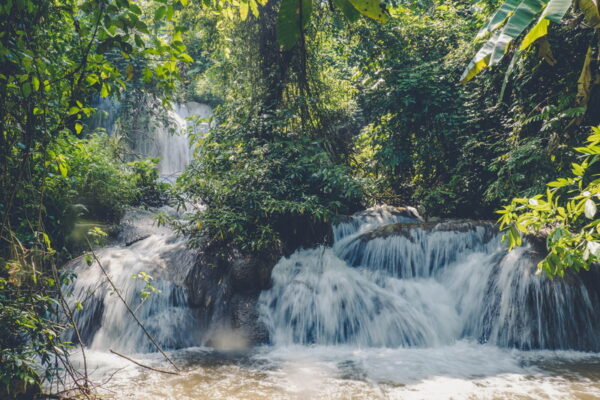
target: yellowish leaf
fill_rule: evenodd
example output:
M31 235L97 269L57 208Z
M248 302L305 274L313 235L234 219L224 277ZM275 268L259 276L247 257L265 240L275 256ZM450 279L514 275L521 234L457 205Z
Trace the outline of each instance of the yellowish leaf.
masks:
M544 18L537 22L537 23L527 34L524 38L520 46L521 51L525 50L531 46L537 39L546 35L548 31L548 27L550 22L548 19Z
M244 21L247 19L249 10L249 6L248 2L242 0L239 6L240 16L241 20Z

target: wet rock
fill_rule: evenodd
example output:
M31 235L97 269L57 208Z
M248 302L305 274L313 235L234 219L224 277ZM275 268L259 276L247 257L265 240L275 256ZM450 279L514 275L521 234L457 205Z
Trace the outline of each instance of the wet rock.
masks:
M355 220L362 220L370 218L380 218L384 215L390 215L394 217L406 218L407 219L419 221L423 221L423 218L419 214L416 208L408 206L398 207L386 205L384 204L375 206L351 215L335 217L333 223L335 225L343 223L349 223Z
M411 232L415 229L420 229L429 232L468 232L480 227L484 228L490 239L499 231L497 225L490 221L454 220L440 222L404 222L385 225L360 235L356 240L367 241L379 238L384 238L392 236L403 236L412 240Z
M233 288L236 293L256 293L268 288L270 285L270 273L277 260L253 256L245 256L239 254L230 261L230 270L231 268L230 278Z
M188 289L190 306L194 308L199 317L203 322L203 329L206 333L205 343L209 345L219 345L226 349L230 345L244 343L248 346L264 343L268 341L268 334L265 328L259 320L259 315L256 306L258 298L261 292L270 287L270 277L272 269L281 255L275 252L271 254L252 255L244 254L236 249L232 249L226 254L218 253L213 249L200 251L196 264L186 278L186 285ZM224 337L230 338L225 343L221 343Z
M232 319L233 325L237 327L247 339L249 343L258 344L263 344L268 342L269 338L269 334L265 325L260 321L260 317L257 305L258 297L253 295L235 295L232 299L232 308L233 312Z

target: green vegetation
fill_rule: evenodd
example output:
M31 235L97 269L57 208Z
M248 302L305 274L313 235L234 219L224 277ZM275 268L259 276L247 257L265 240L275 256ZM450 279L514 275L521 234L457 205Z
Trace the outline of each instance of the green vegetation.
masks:
M600 154L600 127L596 127L587 139L585 146L574 149L584 157L572 164L571 176L553 181L548 183L546 193L527 198L514 198L511 203L499 211L501 227L507 229L506 238L511 249L522 244L521 232L527 235L543 233L547 237L548 255L539 264L539 270L551 276L557 275L561 277L571 268L577 271L583 269L588 270L592 264L600 259L600 219L596 219L597 203L600 198L600 180L597 173L593 173L597 168L598 155Z
M127 89L127 82L140 75L144 83L164 93L174 88L178 64L189 60L174 24L168 21L182 2L161 2L153 7L168 14L155 18L134 2L118 0L52 1L13 0L0 4L0 220L0 324L2 328L0 362L0 398L10 398L34 390L43 378L56 381L58 370L68 373L83 393L87 392L87 383L79 379L81 373L73 370L64 349L68 346L59 335L66 325L60 315L70 314L60 292L63 274L55 265L69 257L68 237L77 217L87 209L91 216L111 223L119 219L127 202L139 196L127 181L134 180L134 172L126 172L106 140L98 137L78 138L87 133L85 121L94 111L90 104L93 96L115 96ZM39 368L33 369L34 356L38 356Z
M180 226L184 232L192 237L192 244L206 235L210 242L225 251L230 244L244 251L252 252L284 250L292 251L301 246L311 245L311 238L323 237L333 216L354 212L360 203L361 187L357 181L351 178L348 168L334 163L318 142L305 136L301 132L287 131L283 122L292 116L277 115L260 118L250 117L237 123L239 115L232 111L230 115L218 114L216 118L231 121L198 139L198 159L180 179L178 188L186 194L185 199L204 203L207 209L188 214L190 222Z
M106 225L118 223L128 207L155 207L168 202L194 206L183 221L171 221L196 244L225 254L233 249L249 254L283 254L327 240L329 221L371 204L416 205L426 216L492 218L503 205L501 220L511 247L521 243L521 235L547 234L549 256L539 265L549 276L587 268L600 257L600 235L595 211L600 185L597 181L598 130L589 136L590 128L600 124L599 15L597 1L525 0L459 2L451 1L395 2L386 6L375 0L336 0L326 3L307 0L146 0L59 0L51 1L13 0L0 4L0 364L0 398L38 391L43 380L56 380L58 368L73 375L82 394L89 391L79 372L72 369L65 352L71 344L59 338L70 313L59 287L73 277L57 266L86 250L77 227L83 219ZM194 161L173 187L158 181L157 160L132 158L127 143L148 130L149 114L162 114L170 102L202 101L216 107L210 133L192 135ZM117 135L94 129L95 104L108 97L121 101Z

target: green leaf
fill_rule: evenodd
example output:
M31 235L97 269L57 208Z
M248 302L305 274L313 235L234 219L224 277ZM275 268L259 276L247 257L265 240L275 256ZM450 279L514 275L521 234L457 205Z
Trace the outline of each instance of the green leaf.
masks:
M548 29L550 23L549 19L541 18L538 22L527 34L524 38L519 48L522 51L527 49L538 39L546 35L547 35Z
M360 14L358 10L352 5L349 0L334 0L335 5L341 10L343 14L349 21L354 22L358 20L360 16Z
M508 0L499 8L493 16L485 27L478 33L477 38L483 37L486 33L495 31L506 19L510 14L521 2L521 0Z
M36 91L38 91L40 86L40 82L38 78L36 76L32 76L32 81L33 89Z
M129 6L129 10L135 14L139 16L140 15L142 15L142 11L140 7L135 4L131 3Z
M58 161L57 163L60 173L62 177L67 177L68 175L68 171L67 166L65 162L61 160L62 161Z
M572 4L572 0L550 0L536 24L527 34L521 43L520 50L525 50L538 39L546 35L548 31L548 27L551 22L559 23L562 19Z
M76 134L80 134L83 128L83 125L81 123L77 122L76 122L74 126L76 133Z
M388 20L389 16L385 3L378 0L349 0L352 5L361 13L366 16L381 22L385 22Z
M189 62L190 63L194 61L192 57L186 53L182 53L178 55L180 59L181 60L185 62Z
M497 40L495 41L494 48L491 55L489 64L490 66L497 65L503 57L510 43L515 39L532 23L536 16L544 7L548 2L548 0L524 0L515 10L506 23L506 25L502 28L501 33Z
M164 6L160 6L155 12L154 17L154 21L158 22L159 21L167 14L167 6L163 5Z
M475 76L482 70L489 65L489 60L495 45L495 41L499 36L501 32L496 32L492 39L485 43L476 54L470 62L460 78L461 83L465 83L472 79Z
M108 84L104 83L102 83L101 90L101 97L105 98L106 97L109 95L109 89Z
M279 43L284 49L288 50L294 47L300 38L302 30L309 22L312 11L312 0L283 0L280 7L277 18L277 24L276 28L277 32L277 39Z
M239 6L240 16L241 20L244 21L247 19L249 10L249 6L248 2L244 1L241 1Z
M259 16L258 5L256 1L254 0L250 0L248 1L250 9L252 13L256 18Z
M31 93L31 86L29 82L25 82L22 86L23 95L26 97Z
M530 25L550 0L524 0L520 2L513 0L509 0L501 6L485 28L481 31L479 36L487 32L496 30L495 35L485 43L467 67L461 78L461 82L465 83L471 79L487 66L497 65L504 56L510 43L522 34L525 29ZM560 14L566 12L564 0L556 0L555 4L548 11L547 17L542 18L541 23L535 27L531 35L524 40L525 48L539 38L546 34L547 23L542 21L547 18L558 19ZM498 29L505 19L506 23L502 28Z

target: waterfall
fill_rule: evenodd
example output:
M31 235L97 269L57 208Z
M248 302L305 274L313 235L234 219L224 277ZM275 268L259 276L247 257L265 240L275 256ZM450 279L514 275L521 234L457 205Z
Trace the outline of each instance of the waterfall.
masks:
M507 253L494 224L483 221L424 222L412 208L399 210L386 207L376 207L338 222L333 228L335 239L333 245L301 250L279 261L272 271L270 289L262 292L258 299L258 316L276 347L307 344L399 348L430 348L453 345L464 340L511 348L600 350L600 319L595 317L600 305L600 274L593 272L553 280L535 273L539 256L527 245ZM197 255L167 227L154 227L150 212L136 211L129 213L116 243L97 252L100 261L143 323L164 348L178 348L201 345L210 327L203 307L191 306L189 288L203 288L205 283L196 285L188 279L205 279L208 273L192 274ZM76 313L78 326L87 345L94 349L116 348L127 351L154 351L151 344L107 283L98 265L78 258L69 266L79 275L69 289L73 299L82 302L84 309ZM144 301L140 296L146 282L134 276L143 271L155 278L151 283L158 291ZM206 309L225 306L212 304Z
M600 308L598 273L589 273L586 277L574 275L554 280L535 274L537 257L529 247L519 248L507 253L495 226L489 222L457 221L434 223L422 222L418 215L394 215L384 208L375 208L334 226L334 246L299 251L278 263L272 271L273 288L262 293L259 300L260 313L275 345L308 344L351 344L363 347L433 347L468 340L524 349L567 349L600 350L600 323L594 312Z
M124 220L123 227L116 244L101 249L96 252L98 259L127 302L145 327L162 347L168 349L193 346L200 344L196 318L188 304L188 294L183 282L195 260L195 254L186 247L185 240L178 238L168 227L155 227L151 212L137 210L128 213ZM70 294L71 307L75 309L80 301L81 307L74 315L83 340L90 349L103 350L114 349L131 352L141 352L156 351L150 340L136 322L105 277L98 263L94 261L89 264L81 257L66 266L77 274L77 279L64 291ZM157 290L144 299L141 295L145 288L145 281L136 277L140 273L146 273L153 278L149 283ZM166 207L160 211L175 213Z
M142 323L161 347L169 349L200 345L202 334L198 329L197 315L188 305L188 292L184 282L195 261L195 253L187 248L186 239L177 236L169 227L156 227L152 211L130 210L119 227L121 231L115 243L96 252L101 264ZM156 351L154 346L111 287L96 261L89 264L81 257L68 264L67 268L73 270L78 278L66 289L73 308L78 309L74 316L85 344L93 349L106 350L110 348L132 352ZM188 135L207 131L208 125L204 120L210 116L212 108L203 104L190 102L174 106L167 114L168 123L156 121L145 135L136 135L131 138L133 150L146 157L160 157L158 168L161 179L169 180L178 176L190 163L192 156ZM102 99L97 106L102 112L90 124L104 129L111 134L115 134L117 116L120 111L120 104L114 100ZM148 288L139 274L149 274L153 279L149 282L154 289ZM162 211L178 217L173 209L164 206ZM147 292L151 295L145 299L140 295Z
M161 159L158 165L159 171L159 175L163 177L175 177L185 170L192 160L192 150L190 146L189 133L206 132L209 125L205 122L196 122L209 118L213 110L207 105L194 102L189 102L179 105L175 105L172 110L168 112L168 116L173 125L158 124L154 129L149 138L142 143L138 143L142 150L142 154L148 157L157 157Z
M212 115L212 108L208 105L195 102L184 103L171 105L171 109L159 117L153 116L150 112L142 118L144 127L136 127L135 132L127 132L127 137L133 151L142 157L160 158L158 166L159 174L163 179L171 180L181 174L190 163L192 159L192 150L190 146L190 134L207 132L210 126L206 120ZM111 98L99 98L94 106L97 111L86 123L91 130L100 128L112 135L120 133L119 116L124 111L122 105L118 100Z
M190 134L208 131L208 123L203 121L210 117L212 110L208 105L194 102L190 102L182 104L175 104L167 114L167 121L155 121L150 124L150 130L147 134L137 135L131 137L133 150L141 154L145 157L156 157L161 159L158 165L159 175L165 179L176 178L192 162L192 150L190 146Z

